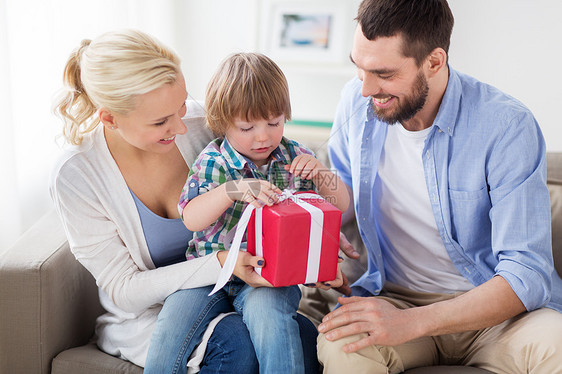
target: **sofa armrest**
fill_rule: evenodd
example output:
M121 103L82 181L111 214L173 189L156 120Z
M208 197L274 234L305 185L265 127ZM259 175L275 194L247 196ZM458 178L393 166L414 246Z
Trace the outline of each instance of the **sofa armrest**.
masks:
M10 248L0 255L0 298L2 305L0 319L0 373L49 373L53 357L63 350L87 343L94 331L95 318L102 313L96 286L92 277L76 260L70 251L61 223L53 209L43 217L31 228Z

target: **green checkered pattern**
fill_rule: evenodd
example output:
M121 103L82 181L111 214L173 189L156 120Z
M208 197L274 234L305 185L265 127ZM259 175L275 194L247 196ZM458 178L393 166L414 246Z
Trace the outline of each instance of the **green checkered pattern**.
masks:
M190 200L228 181L246 178L253 178L270 181L282 190L286 188L291 188L297 191L316 191L314 184L309 180L302 180L298 177L294 177L284 170L284 165L291 163L294 158L302 154L314 154L311 150L295 141L283 138L279 146L272 152L267 173L260 171L254 163L236 151L226 139L215 139L202 151L193 165L185 185L182 191L178 207L181 217L184 208ZM218 250L227 250L234 236L236 226L247 203L236 200L219 218L216 222L203 231L195 232L186 254L187 259L203 256Z

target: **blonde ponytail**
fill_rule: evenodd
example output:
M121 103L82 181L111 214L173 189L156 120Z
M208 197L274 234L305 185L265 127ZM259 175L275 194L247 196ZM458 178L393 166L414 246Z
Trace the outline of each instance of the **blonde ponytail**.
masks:
M136 97L167 84L175 82L180 71L180 61L175 53L147 34L134 30L124 30L104 34L93 40L83 40L79 48L73 51L66 64L63 76L64 89L54 105L54 111L64 120L63 135L68 142L75 145L81 144L84 135L95 129L101 123L96 113L101 106L117 114L126 114L135 109Z
M81 42L80 48L73 51L66 64L63 75L63 82L65 86L55 106L55 112L64 120L63 135L68 142L75 145L81 144L82 140L83 134L90 132L99 124L99 118L94 118L97 110L95 105L88 96L82 84L81 77L80 62L83 51L90 45L91 41L86 39Z

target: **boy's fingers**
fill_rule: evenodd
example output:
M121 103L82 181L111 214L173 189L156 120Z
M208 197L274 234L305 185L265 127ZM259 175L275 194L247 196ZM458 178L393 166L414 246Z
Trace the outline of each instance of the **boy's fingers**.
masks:
M302 157L305 155L301 155L301 156L296 157L293 161L291 165L290 172L296 175L300 175L301 174L303 169L307 162L306 158Z

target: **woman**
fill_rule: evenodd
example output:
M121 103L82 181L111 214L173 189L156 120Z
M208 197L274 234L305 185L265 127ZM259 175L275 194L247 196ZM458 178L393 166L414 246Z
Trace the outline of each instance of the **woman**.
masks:
M145 367L145 373L186 372L188 360L212 320L218 322L210 337L204 354L196 355L188 366L202 372L248 373L257 372L257 362L247 330L238 314L229 315L220 320L216 317L229 310L224 300L207 298L209 286L215 283L226 256L225 252L185 261L185 248L191 234L181 222L176 206L191 163L213 136L202 126L203 110L196 102L186 102L187 94L178 56L145 33L128 30L104 34L93 41L85 40L69 59L63 72L66 91L55 108L65 121L63 134L72 147L64 154L54 169L51 185L51 193L75 257L93 274L99 287L101 302L107 313L99 317L97 323L98 346L104 351ZM264 259L243 253L237 263L234 274L252 286L263 286L268 283L253 270ZM309 370L316 370L315 328L303 317L299 321ZM201 323L193 328L181 324L186 313L198 313ZM182 289L202 288L198 301L185 297Z

